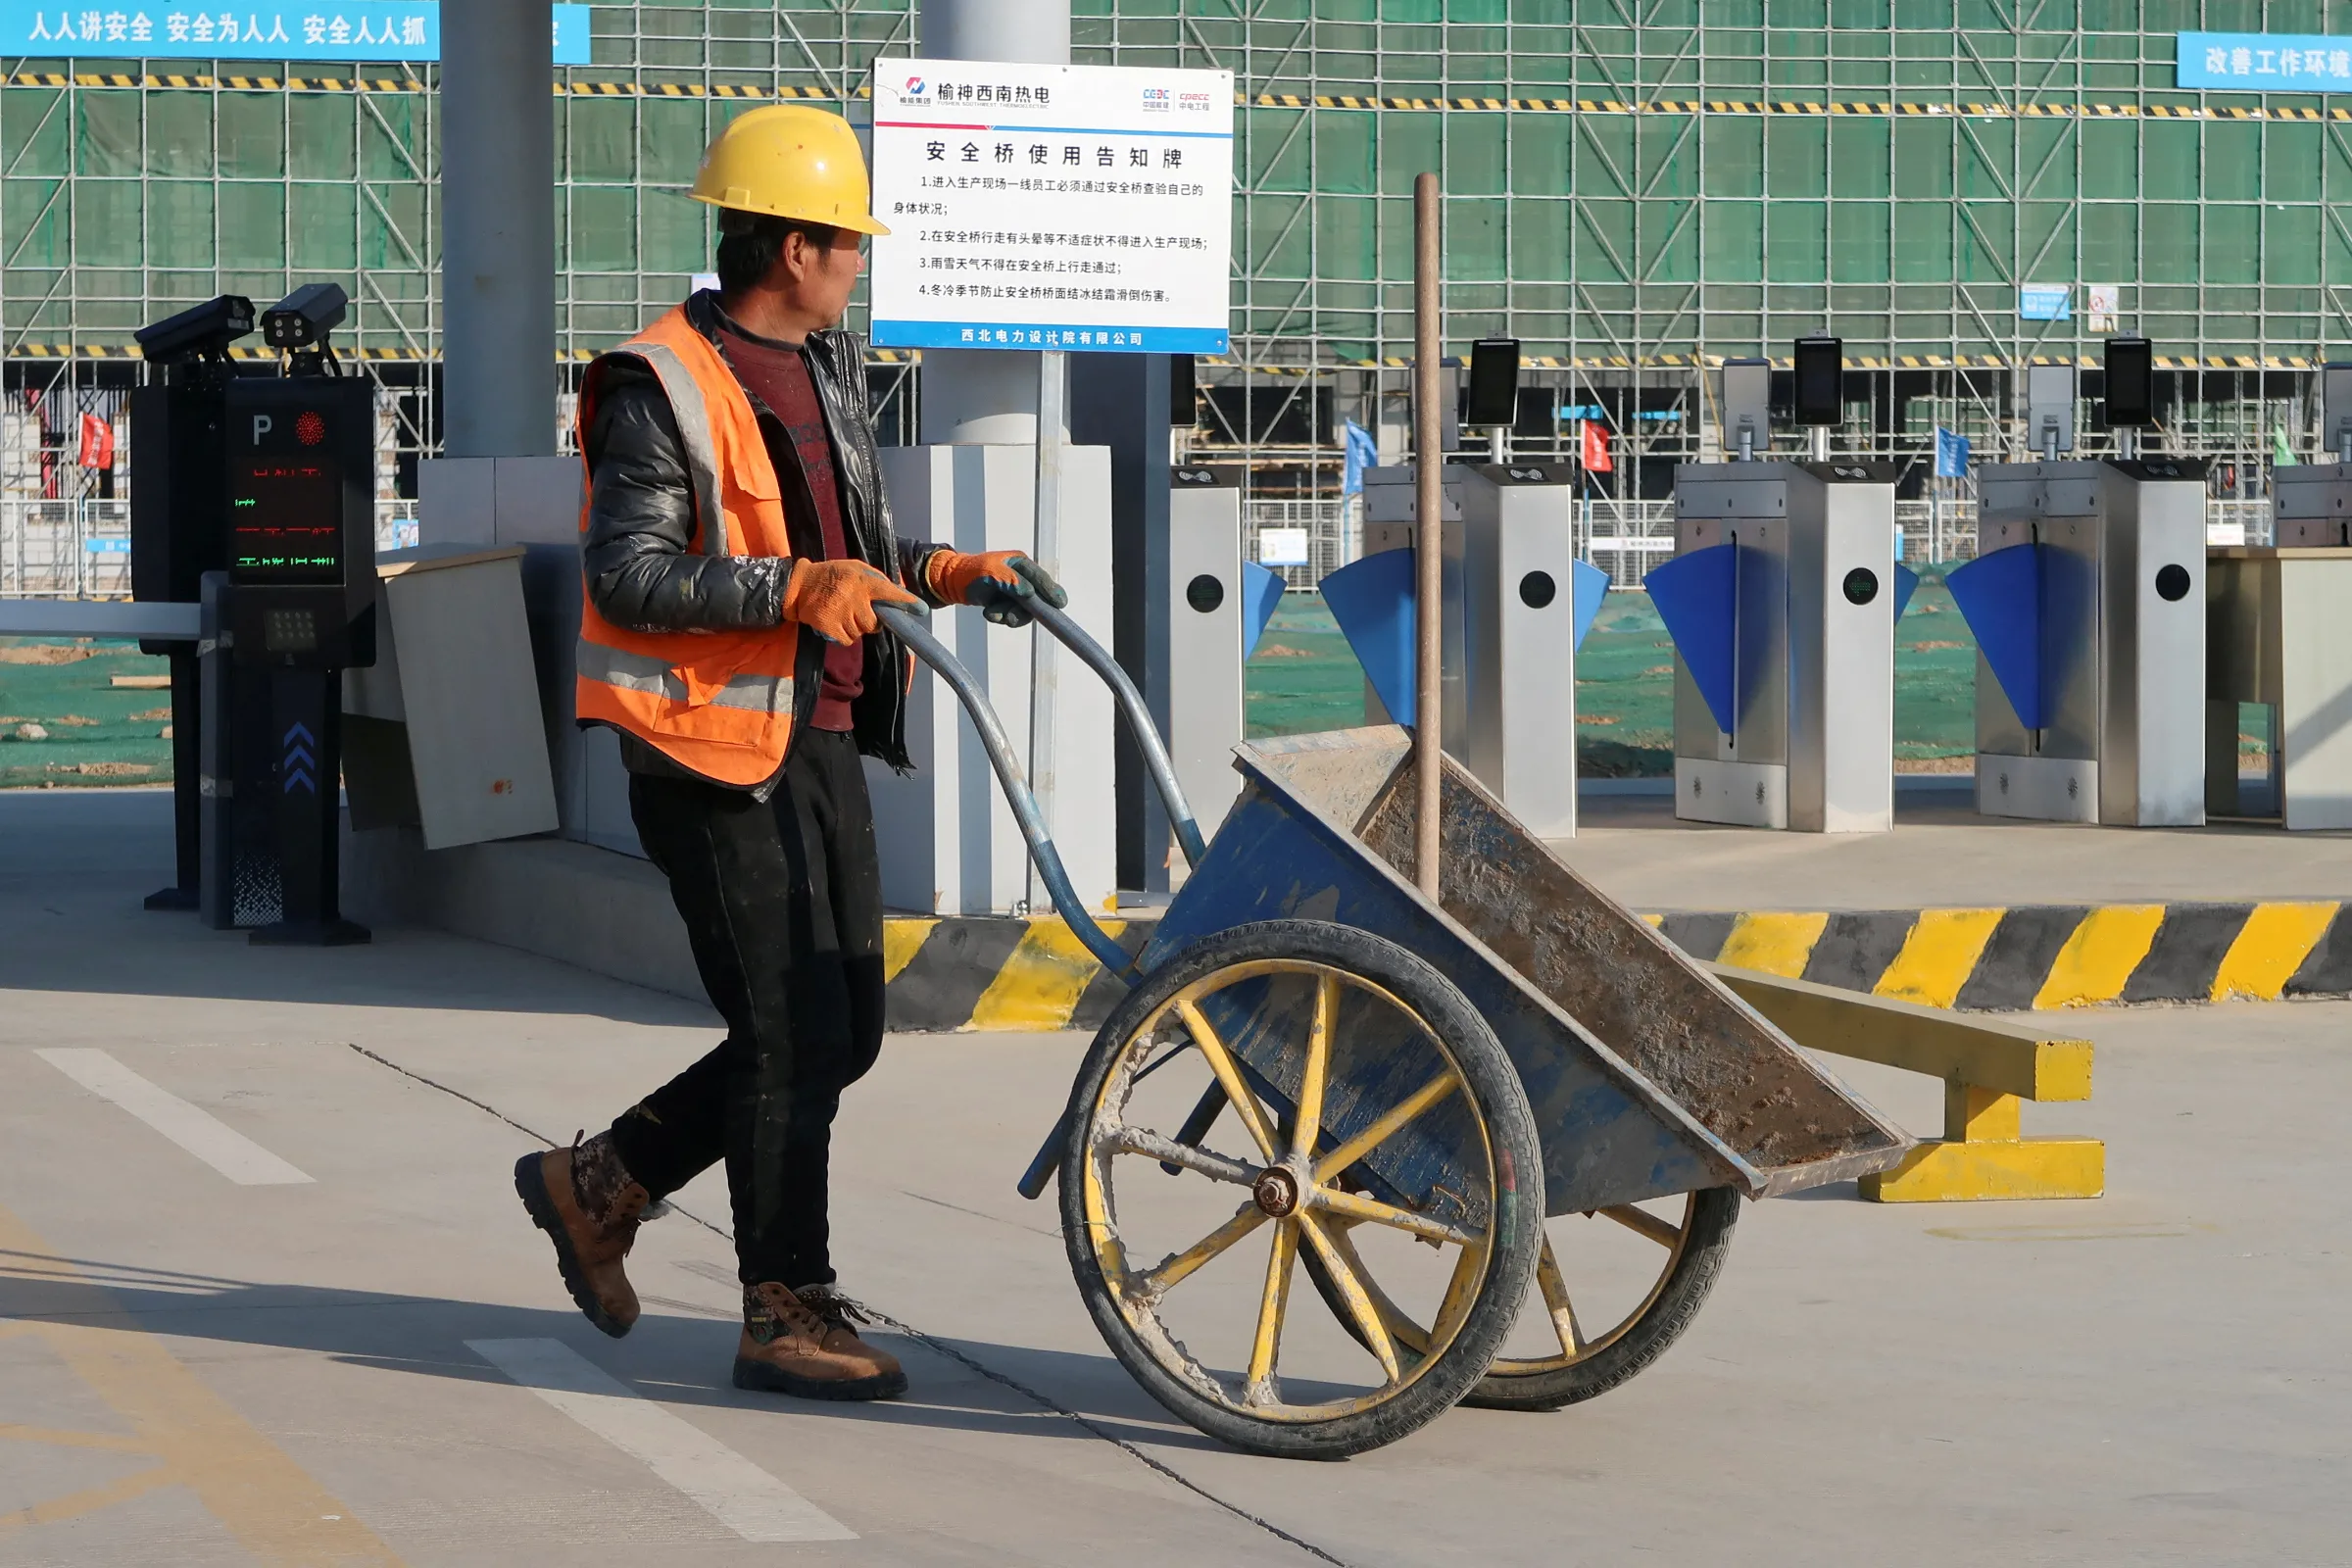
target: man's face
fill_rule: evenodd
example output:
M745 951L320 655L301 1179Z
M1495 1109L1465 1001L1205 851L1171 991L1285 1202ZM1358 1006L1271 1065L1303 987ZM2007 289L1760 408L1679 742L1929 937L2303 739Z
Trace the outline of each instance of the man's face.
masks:
M848 229L836 229L831 247L812 247L799 231L787 237L781 262L791 308L814 326L831 327L842 318L863 266L862 244L864 236Z

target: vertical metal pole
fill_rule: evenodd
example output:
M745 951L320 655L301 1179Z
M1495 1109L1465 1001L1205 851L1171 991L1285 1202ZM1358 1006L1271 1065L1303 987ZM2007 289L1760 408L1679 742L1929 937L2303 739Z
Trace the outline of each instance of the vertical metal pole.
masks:
M1065 355L1055 350L1038 354L1037 434L1034 496L1035 560L1050 573L1059 573L1058 543L1065 396ZM1056 675L1054 639L1039 629L1031 637L1030 782L1040 816L1050 835L1054 821L1055 785L1054 762ZM1031 913L1041 912L1052 903L1032 858L1029 873Z
M1444 552L1442 416L1441 197L1438 175L1423 172L1415 179L1415 310L1416 619L1415 765L1416 771L1415 878L1420 889L1435 902L1441 895L1442 683L1443 556Z
M544 457L558 452L553 195L552 43L548 6L516 0L467 0L442 11L441 122L443 228L442 287L444 453L451 457Z

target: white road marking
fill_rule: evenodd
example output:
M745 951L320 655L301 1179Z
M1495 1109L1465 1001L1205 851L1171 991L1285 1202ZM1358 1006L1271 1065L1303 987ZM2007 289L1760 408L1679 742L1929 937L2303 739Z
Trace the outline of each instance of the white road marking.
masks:
M466 1346L513 1380L599 1437L635 1457L748 1542L773 1543L857 1540L858 1536L778 1479L667 1409L633 1393L562 1343L548 1339L466 1341Z
M314 1178L201 1109L135 1073L101 1049L39 1049L35 1054L88 1091L118 1105L238 1185L308 1184Z

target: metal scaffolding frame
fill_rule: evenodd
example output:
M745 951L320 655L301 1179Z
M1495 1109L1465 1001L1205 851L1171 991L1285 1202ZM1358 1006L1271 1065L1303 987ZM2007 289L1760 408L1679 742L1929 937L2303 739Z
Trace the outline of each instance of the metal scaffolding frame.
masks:
M1939 422L1997 452L2009 423L2013 368L2036 357L2095 358L2079 285L2069 322L2021 319L2017 290L2035 282L2123 284L2122 324L2146 329L2169 361L2168 442L2234 465L2239 494L2254 489L2281 430L2291 451L2314 453L2311 367L2352 328L2352 115L2329 98L2178 92L2171 84L2171 40L2121 0L1610 0L1574 11L1531 0L1078 0L1072 42L1080 62L1229 68L1240 91L1233 355L1203 368L1196 457L1247 462L1266 498L1331 497L1339 478L1338 418L1395 427L1410 332L1406 185L1420 168L1442 168L1454 199L1448 344L1508 330L1531 355L1515 454L1568 458L1579 431L1560 410L1604 409L1628 500L1706 449L1707 366L1832 324L1854 360L1841 450L1920 463ZM142 372L122 349L138 323L226 288L265 299L317 276L343 280L355 304L342 339L388 391L402 474L437 442L432 387L438 341L434 67L0 60L0 353L18 446L29 427L45 450ZM798 0L798 4L599 5L591 65L559 70L560 375L676 300L708 252L707 214L681 197L701 143L726 114L784 95L832 104L859 119L873 56L919 49L908 0ZM920 379L901 358L878 356L872 380L889 427L911 432ZM2195 0L2178 24L2252 26L2233 0ZM2316 29L2352 0L2321 0L2279 26Z

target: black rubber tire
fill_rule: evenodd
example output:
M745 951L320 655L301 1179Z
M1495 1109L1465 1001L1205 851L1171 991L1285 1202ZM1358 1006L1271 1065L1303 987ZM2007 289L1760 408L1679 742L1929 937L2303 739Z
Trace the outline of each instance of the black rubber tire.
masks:
M1355 928L1319 921L1276 920L1238 926L1200 940L1161 964L1114 1009L1088 1052L1072 1088L1059 1179L1065 1247L1082 1298L1108 1348L1143 1387L1173 1414L1239 1450L1274 1457L1340 1458L1396 1442L1449 1408L1478 1381L1511 1328L1532 1282L1542 1240L1542 1157L1533 1115L1518 1076L1484 1018L1440 971L1394 942ZM1447 1048L1485 1123L1508 1186L1496 1204L1486 1281L1455 1338L1429 1366L1408 1363L1414 1374L1394 1396L1366 1408L1316 1421L1265 1421L1212 1400L1161 1365L1127 1324L1087 1238L1084 1192L1087 1128L1123 1041L1176 993L1227 966L1263 958L1306 958L1377 983L1416 1011Z
M1478 1407L1546 1412L1604 1395L1653 1364L1690 1325L1721 1273L1742 1200L1729 1188L1698 1191L1690 1212L1690 1235L1658 1292L1638 1319L1592 1356L1544 1371L1511 1375L1490 1370L1462 1401Z

